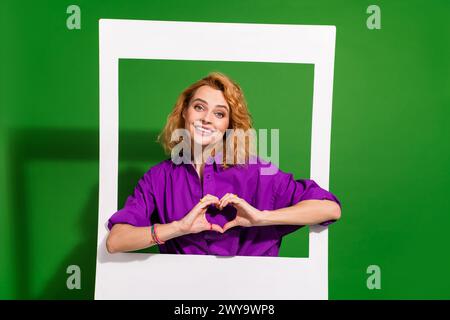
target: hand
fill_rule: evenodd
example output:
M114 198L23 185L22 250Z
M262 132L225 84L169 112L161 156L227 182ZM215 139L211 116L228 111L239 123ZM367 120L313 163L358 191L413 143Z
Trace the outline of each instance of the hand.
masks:
M208 222L205 214L207 210L208 206L212 204L219 205L219 199L215 196L207 194L195 205L189 213L180 220L180 226L181 230L184 234L197 233L207 230L213 230L218 232L223 233L224 231L221 226Z
M242 226L247 227L256 226L260 225L260 223L262 212L252 206L245 200L232 193L226 193L221 199L219 203L219 209L222 209L229 204L233 205L237 209L237 213L235 219L225 224L223 228L223 232L227 231L227 230L236 226Z

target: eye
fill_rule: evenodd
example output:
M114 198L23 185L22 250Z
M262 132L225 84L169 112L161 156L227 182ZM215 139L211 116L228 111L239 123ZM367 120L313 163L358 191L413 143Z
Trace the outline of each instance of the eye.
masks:
M194 108L195 110L200 111L204 109L205 108L201 105L195 105Z
M221 119L222 118L226 115L225 114L220 112L218 112L217 111L216 116Z

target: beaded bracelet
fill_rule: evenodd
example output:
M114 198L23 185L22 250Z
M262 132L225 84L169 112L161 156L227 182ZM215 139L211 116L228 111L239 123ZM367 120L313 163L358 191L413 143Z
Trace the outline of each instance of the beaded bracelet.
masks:
M151 225L151 235L154 242L158 243L156 239L156 236L154 230L154 225Z
M158 237L156 233L156 224L155 224L151 226L151 233L154 240L157 244L162 244L166 243L164 241L160 241L160 239Z

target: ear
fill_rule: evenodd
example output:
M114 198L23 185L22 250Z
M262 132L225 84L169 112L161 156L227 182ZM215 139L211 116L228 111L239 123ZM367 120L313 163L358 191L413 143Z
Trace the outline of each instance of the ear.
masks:
M181 114L184 120L185 120L185 114L186 108L183 108L182 113Z

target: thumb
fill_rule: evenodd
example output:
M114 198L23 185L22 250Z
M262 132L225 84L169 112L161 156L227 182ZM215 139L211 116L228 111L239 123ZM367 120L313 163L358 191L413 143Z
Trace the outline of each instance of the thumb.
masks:
M224 233L224 231L222 227L216 224L212 224L212 230L216 231L220 233Z
M225 224L223 228L224 232L238 225L237 220L235 219Z

